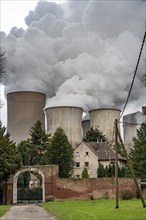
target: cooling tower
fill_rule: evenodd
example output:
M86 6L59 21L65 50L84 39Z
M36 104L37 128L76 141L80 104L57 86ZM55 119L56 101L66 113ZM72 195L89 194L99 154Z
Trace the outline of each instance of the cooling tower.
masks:
M82 122L82 126L83 134L83 138L84 138L87 132L90 128L90 118L88 113L83 117Z
M116 118L117 120L120 116L120 111L119 109L103 108L102 109L98 109L92 110L89 112L90 116L90 127L97 128L107 137L109 142L113 142L114 138L114 123Z
M48 108L44 111L46 111L47 127L47 132L53 134L56 130L57 128L61 127L65 132L73 148L82 141L82 129L81 127L83 109L76 107L69 107L63 106L65 107L54 107Z
M124 127L123 125L124 133L124 143L128 151L130 151L130 150L133 146L133 138L136 137L137 137L137 129L139 129L141 123L145 122L145 114L144 116L143 112L137 111L139 112L132 113L124 116L123 119L123 123Z
M7 121L8 119L7 128L8 131L11 135L11 140L13 140L17 143L30 137L29 135L29 131L33 124L37 122L39 119L42 123L44 129L45 125L45 115L43 110L45 105L45 96L43 93L35 92L28 92L24 91L22 92L16 92L8 93L7 96Z

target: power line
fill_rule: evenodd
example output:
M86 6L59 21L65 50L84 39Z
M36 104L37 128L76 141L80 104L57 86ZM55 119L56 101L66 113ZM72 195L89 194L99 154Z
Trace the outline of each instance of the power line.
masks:
M141 123L137 123L129 122L122 122L118 121L117 123L119 124L123 124L136 125L141 125L146 122Z
M142 52L145 40L146 36L146 31L143 38L142 44L139 55L136 66L134 74L130 88L126 101L122 112L119 119L120 120L123 115L124 112L126 108L127 104L129 100L129 99L132 89L136 75L138 67Z

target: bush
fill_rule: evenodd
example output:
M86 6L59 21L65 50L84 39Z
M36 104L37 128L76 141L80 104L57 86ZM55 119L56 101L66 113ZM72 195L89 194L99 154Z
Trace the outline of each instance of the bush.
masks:
M131 190L129 189L125 189L121 191L121 193L120 197L124 200L129 200L133 198L134 198L134 196Z
M82 178L89 178L89 176L87 168L84 168L83 172L82 170Z

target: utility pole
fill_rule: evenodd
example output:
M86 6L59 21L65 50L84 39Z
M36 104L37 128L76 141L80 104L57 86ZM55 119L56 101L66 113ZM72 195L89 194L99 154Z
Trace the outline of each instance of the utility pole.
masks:
M118 209L119 207L119 194L118 179L118 141L117 128L118 130L117 125L118 121L116 118L115 123L115 152L116 150L115 159L115 179L116 193L116 204L115 208Z
M116 127L117 129L116 128L117 134L117 135L119 138L119 140L123 149L125 156L127 160L128 166L132 175L134 181L137 189L137 191L140 197L141 201L143 205L143 208L146 208L146 205L142 194L141 189L136 178L132 165L127 153L127 152L122 140L118 127Z

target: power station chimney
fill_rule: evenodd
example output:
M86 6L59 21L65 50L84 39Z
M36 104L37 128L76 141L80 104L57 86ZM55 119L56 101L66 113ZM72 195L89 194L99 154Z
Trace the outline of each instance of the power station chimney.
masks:
M82 140L82 130L81 126L82 122L82 116L83 112L82 108L76 107L72 107L63 106L59 107L53 107L47 108L45 109L47 122L47 133L51 134L53 135L57 128L61 127L65 132L73 148L75 148Z
M90 127L97 128L107 137L109 142L113 142L114 138L114 123L116 118L117 120L120 116L120 111L119 109L103 108L99 108L101 109L97 109L89 111L90 117Z
M8 132L11 134L11 140L13 140L17 143L21 142L22 140L26 140L29 136L29 131L33 124L37 122L39 119L42 123L44 129L45 127L45 115L43 110L45 106L45 94L38 92L23 91L21 92L16 92L8 93L7 96L7 118L8 122L7 127Z

